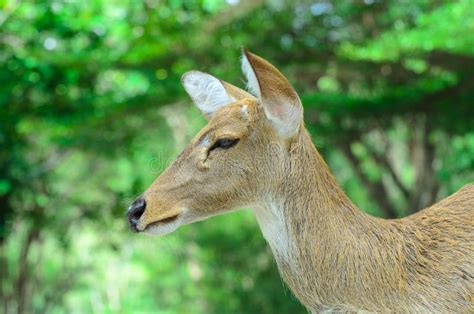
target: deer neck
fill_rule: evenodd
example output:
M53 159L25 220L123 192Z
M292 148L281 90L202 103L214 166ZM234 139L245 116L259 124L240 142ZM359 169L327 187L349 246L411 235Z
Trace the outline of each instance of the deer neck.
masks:
M307 131L303 130L291 145L289 151L289 159L281 181L274 190L265 192L265 196L255 207L256 216L264 236L269 243L275 255L284 259L291 258L296 252L300 252L305 249L302 245L318 242L319 235L331 232L330 228L332 224L336 224L339 230L346 225L353 224L355 219L366 215L358 209L345 194L339 186L322 158L315 148Z
M370 229L377 224L378 220L360 211L343 192L330 172L326 164L315 148L307 131L303 130L290 148L290 160L283 183L276 190L271 192L254 210L263 234L271 248L284 279L298 297L308 306L320 302L321 298L317 299L306 300L308 291L312 291L321 282L337 281L341 271L341 267L333 273L329 270L339 265L332 265L339 255L341 250L349 251L340 267L351 262L356 266L360 262L356 260L364 257L358 252L352 255L351 248L361 247L360 239L366 239L370 242L367 236L358 237L359 233L376 235L379 231ZM329 294L331 286L325 287ZM346 259L355 259L350 262Z

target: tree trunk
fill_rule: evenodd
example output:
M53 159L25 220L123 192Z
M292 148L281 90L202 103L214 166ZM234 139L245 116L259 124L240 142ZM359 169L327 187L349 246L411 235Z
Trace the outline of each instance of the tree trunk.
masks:
M408 204L408 214L414 213L434 203L439 189L439 185L436 179L435 166L434 167L435 151L435 146L430 142L429 137L431 129L431 124L429 120L426 116L418 118L414 129L418 131L414 133L414 137L412 140L412 161L414 169L415 178Z
M38 239L39 235L39 230L33 226L29 231L23 245L20 255L19 264L20 262L19 272L16 286L17 290L17 313L20 314L26 313L29 306L28 301L27 289L28 285L29 268L28 257L30 249L33 243Z

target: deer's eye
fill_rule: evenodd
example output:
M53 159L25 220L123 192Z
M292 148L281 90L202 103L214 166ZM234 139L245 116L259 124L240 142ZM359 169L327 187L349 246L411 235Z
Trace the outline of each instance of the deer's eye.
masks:
M210 151L215 149L217 148L228 149L235 145L239 140L240 139L223 138L217 140L210 149Z

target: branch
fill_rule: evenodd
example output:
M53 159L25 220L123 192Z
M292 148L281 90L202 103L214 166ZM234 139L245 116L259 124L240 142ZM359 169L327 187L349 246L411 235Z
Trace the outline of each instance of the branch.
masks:
M373 159L377 164L380 167L386 169L388 173L397 187L405 198L407 200L409 200L411 195L410 196L410 191L404 186L396 172L394 168L391 164L387 157L387 155L379 154L375 152L371 145L365 145L365 147L368 152Z
M376 202L386 218L397 218L398 214L388 198L387 192L385 188L381 182L377 183L372 182L361 169L359 163L357 156L353 153L349 142L342 142L339 146L341 150L346 157L350 163L353 170L356 175L365 187L369 193Z
M427 57L427 61L432 64L442 67L451 71L466 73L472 72L474 68L474 59L472 56L459 54L455 54L443 51L432 51Z

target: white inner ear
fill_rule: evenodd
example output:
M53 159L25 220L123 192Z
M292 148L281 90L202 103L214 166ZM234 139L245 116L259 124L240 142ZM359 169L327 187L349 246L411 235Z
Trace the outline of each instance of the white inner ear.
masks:
M183 76L182 81L184 87L186 91L201 111L207 115L211 115L221 107L235 101L235 99L228 94L219 79L216 78L209 74L197 71L190 71Z
M245 54L245 53L242 54L241 63L241 68L246 78L247 82L247 90L249 90L252 94L258 98L262 97L261 96L260 88L256 75Z
M294 99L286 97L282 95L275 97L272 99L262 99L261 87L257 78L257 76L245 53L242 54L241 63L242 71L246 77L247 81L247 89L261 100L266 117L270 120L279 135L284 138L289 138L293 136L298 132L303 113L301 103L296 93ZM263 88L267 88L267 86L263 86Z
M298 132L300 123L302 116L301 104L297 105L289 105L281 107L278 117L268 108L271 108L272 104L267 104L264 108L265 115L272 123L278 134L283 138L289 138L293 136ZM281 99L283 104L291 104L292 100ZM273 109L274 108L279 105L274 105Z

